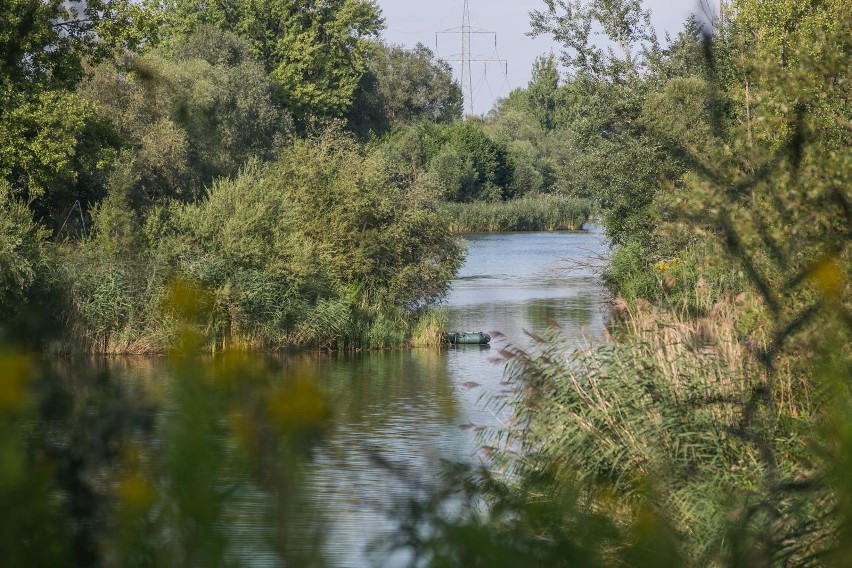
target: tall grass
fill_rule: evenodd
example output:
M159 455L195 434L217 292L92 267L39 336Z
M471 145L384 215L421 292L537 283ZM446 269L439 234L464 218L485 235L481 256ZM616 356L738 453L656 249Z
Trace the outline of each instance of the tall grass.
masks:
M590 201L571 197L548 195L543 195L502 202L445 203L439 208L448 217L451 231L459 233L484 232L531 231L580 230L591 214L592 210Z
M517 409L524 457L519 466L528 480L546 474L552 483L546 491L555 494L570 486L583 489L596 510L608 510L616 525L629 526L637 508L650 499L678 537L685 565L703 566L727 564L732 553L728 539L734 531L754 548L762 536L748 532L769 526L779 547L774 553L795 563L832 544L823 538L836 527L824 507L828 489L804 492L791 485L768 485L765 455L771 452L779 477L804 480L811 472L808 425L818 409L789 363L779 363L772 377L758 355L772 338L758 332L742 342L740 315L749 310L730 299L710 305L702 318L685 317L638 300L633 306L618 301L619 339L577 350L554 328L529 350L509 349L509 376L521 386ZM753 394L772 380L772 412L753 407ZM776 500L785 505L766 520L758 504ZM741 517L750 507L759 507L750 518ZM708 298L710 291L698 291L696 296Z
M435 347L444 344L449 317L446 311L439 309L430 309L422 313L413 329L410 342L413 347Z

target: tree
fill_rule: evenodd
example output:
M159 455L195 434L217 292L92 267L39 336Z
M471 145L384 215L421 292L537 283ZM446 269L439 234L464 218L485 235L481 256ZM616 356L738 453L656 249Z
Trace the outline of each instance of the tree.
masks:
M641 0L544 0L547 9L543 11L535 10L531 12L531 35L536 36L547 33L564 46L562 61L571 71L588 73L597 78L613 80L635 75L644 63L643 52L657 49L656 35L651 25L649 12L641 7ZM620 49L620 56L611 48L604 49L595 44L591 36L601 35Z
M138 177L136 204L172 197L190 199L215 177L234 175L249 158L274 159L291 133L292 122L277 100L275 87L259 63L254 60L246 43L231 34L205 25L190 36L167 58L158 50L131 60L124 70L108 63L97 66L79 88L81 96L96 105L100 116L111 123L132 150L134 169Z
M462 117L462 96L460 86L453 80L451 67L444 62L436 60L432 51L421 44L410 50L399 46L378 44L371 55L369 67L375 73L388 115L392 121L407 124L422 120L427 120L439 123L448 123Z
M821 136L830 138L838 146L848 148L850 87L844 73L835 73L835 68L841 68L850 53L848 3L841 0L817 0L810 2L751 0L738 0L732 4L737 18L731 40L738 48L755 55L740 72L731 88L737 98L748 98L743 108L753 115L758 104L771 108L771 119L752 123L755 140L763 139L777 144L789 135L789 113L795 109L808 114L811 120L818 122ZM800 89L794 92L785 84L792 70L806 68L811 65L817 66L814 72L805 75L799 83ZM773 97L759 101L751 95L755 92L774 92ZM839 41L826 41L837 37Z
M477 172L471 160L465 157L454 147L446 145L439 153L430 160L427 166L430 174L442 192L442 197L448 201L459 202L470 201L476 197L482 189L478 179Z
M489 197L494 197L506 199L512 197L512 189L511 184L513 172L508 155L508 149L502 144L490 139L481 125L473 121L455 123L450 129L448 144L455 148L459 154L470 160L477 174L477 178L480 194L467 196L471 199L477 199L483 192Z
M278 86L287 109L304 125L317 118L341 117L351 105L355 91L365 70L365 60L370 38L376 36L383 26L380 10L374 2L367 0L339 0L300 2L293 0L213 0L207 3L196 0L161 0L166 22L164 33L167 43L174 49L200 26L207 24L235 34L247 42L253 54L261 61L270 77Z
M0 50L4 55L0 64L0 84L3 90L40 91L49 89L72 88L83 75L83 62L84 58L103 59L118 51L137 51L154 33L157 23L156 13L148 10L145 3L137 3L130 0L69 0L1 0L0 9L5 24L0 29Z
M451 68L446 63L436 60L432 51L421 44L412 49L377 42L373 44L369 52L367 67L355 96L355 101L346 116L351 129L362 137L366 137L369 133L382 134L392 125L410 125L421 120L436 123L449 123L462 117L462 95L458 84L453 80Z
M556 124L556 114L558 103L559 74L553 54L549 56L538 58L533 65L532 77L527 88L527 95L530 111L538 120L544 130L552 130Z
M157 17L142 4L124 0L91 0L87 2L52 0L1 0L0 8L0 50L3 54L0 64L0 177L10 183L13 191L38 210L38 217L49 217L61 203L78 199L85 201L90 189L78 185L78 179L94 175L93 169L102 159L92 108L71 91L83 76L85 60L96 61L118 51L139 49L154 32Z

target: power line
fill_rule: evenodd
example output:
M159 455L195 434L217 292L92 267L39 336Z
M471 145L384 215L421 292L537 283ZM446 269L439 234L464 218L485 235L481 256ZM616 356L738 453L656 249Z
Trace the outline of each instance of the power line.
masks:
M464 5L461 26L440 31L436 33L436 53L438 49L438 36L444 34L460 35L461 39L461 53L442 58L443 61L460 63L460 81L463 93L468 102L469 114L474 114L474 93L472 73L472 62L483 62L486 69L489 63L503 63L506 75L508 71L508 62L504 59L473 54L471 50L471 36L475 34L486 34L494 36L495 54L497 45L497 36L496 32L473 27L470 20L470 9L469 0L464 0Z

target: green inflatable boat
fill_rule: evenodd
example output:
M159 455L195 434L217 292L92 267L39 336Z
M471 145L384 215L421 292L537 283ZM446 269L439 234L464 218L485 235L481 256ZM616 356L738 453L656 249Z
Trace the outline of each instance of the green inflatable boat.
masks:
M446 334L446 339L450 344L459 345L482 345L490 343L491 338L488 334L481 332L452 332Z

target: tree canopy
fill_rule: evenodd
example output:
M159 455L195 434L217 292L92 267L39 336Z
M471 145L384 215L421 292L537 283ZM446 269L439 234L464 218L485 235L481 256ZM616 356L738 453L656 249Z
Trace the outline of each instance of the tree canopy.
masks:
M164 41L174 49L200 26L210 25L234 34L244 40L278 86L287 110L302 124L316 118L342 116L351 105L357 87L365 70L369 40L377 36L384 24L378 6L371 0L340 0L301 2L293 0L249 0L201 2L197 0L162 0L162 9L165 16Z

